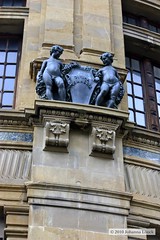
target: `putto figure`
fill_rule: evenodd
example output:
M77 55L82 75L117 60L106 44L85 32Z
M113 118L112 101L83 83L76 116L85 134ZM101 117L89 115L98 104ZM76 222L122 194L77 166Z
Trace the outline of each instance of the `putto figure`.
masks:
M59 58L63 52L63 48L57 45L54 45L51 49L49 59L45 60L42 64L41 68L37 76L37 81L36 92L43 98L45 98L49 100L54 100L53 87L54 86L58 87L57 88L58 94L58 99L62 101L65 101L66 99L66 91L63 78L62 77L62 69L63 65Z
M105 106L111 108L117 108L117 106L120 102L124 94L124 90L117 71L116 70L112 65L114 55L112 53L106 52L101 55L100 58L105 66L102 68L98 70L97 75L101 83L100 90L95 102L95 105L101 106Z
M112 65L113 59L113 54L107 52L101 55L100 58L105 66L97 71L97 70L91 67L87 66L82 66L76 62L72 62L68 64L62 64L59 58L63 52L63 48L57 45L53 45L50 51L50 57L43 61L41 68L37 75L36 93L43 99L64 101L102 106L110 108L117 108L124 94L124 89L117 71Z

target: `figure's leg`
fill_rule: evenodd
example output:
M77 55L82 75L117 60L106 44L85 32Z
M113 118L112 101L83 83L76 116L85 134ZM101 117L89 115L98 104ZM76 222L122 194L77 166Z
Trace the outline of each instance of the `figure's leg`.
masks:
M97 97L96 100L95 105L101 106L105 99L109 91L109 87L106 83L102 83L100 92Z
M120 90L120 85L118 81L112 88L111 91L110 96L111 94L110 100L108 102L107 107L112 108L114 108L116 99L118 95Z
M54 100L52 91L52 87L53 81L52 83L52 78L48 73L44 73L43 76L44 81L46 86L46 95L49 101L50 100Z
M56 77L55 80L55 82L58 88L58 93L61 101L65 101L66 99L66 91L63 79L60 77Z

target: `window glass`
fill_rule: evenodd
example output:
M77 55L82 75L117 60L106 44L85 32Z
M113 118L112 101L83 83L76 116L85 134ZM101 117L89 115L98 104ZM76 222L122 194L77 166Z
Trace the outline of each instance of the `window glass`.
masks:
M25 6L26 2L26 0L1 0L0 2L0 6L12 7L13 6Z
M134 114L132 110L129 110L129 117L130 121L134 122Z
M154 69L154 73L155 79L154 77L155 83L156 96L157 100L157 108L159 120L159 126L160 124L160 68L154 66L153 69Z
M6 47L7 42L3 39L0 39L0 50L4 50Z
M158 107L158 113L160 119L160 104Z
M12 5L17 6L24 6L24 1L22 0L14 0L14 4Z
M12 0L3 0L2 2L2 6L12 6Z
M160 78L160 68L154 66L153 70L154 68L154 76L158 78Z
M132 17L128 17L128 23L131 24L136 25L136 19Z
M137 83L141 84L141 74L137 72L133 71L133 80L136 84Z
M130 80L131 80L131 73L129 71L127 74L127 78L125 79Z
M8 47L9 50L18 50L18 46L19 47L17 43L17 40L15 39L11 39L13 40L9 40Z
M126 67L129 68L130 66L130 62L128 57L126 57Z
M6 53L1 51L0 52L0 62L3 63L5 62Z
M129 120L132 121L136 122L137 124L141 126L145 126L145 114L144 109L143 92L141 75L140 62L139 60L132 58L128 58L127 62L132 64L129 65L128 63L128 67L129 72L127 75L127 82L128 100L128 105L130 114L129 115ZM141 122L142 120L142 124Z
M160 91L160 80L159 79L155 79L155 84L157 91L159 89Z
M3 76L4 72L4 65L0 64L0 76Z
M14 91L15 81L15 79L13 78L6 78L4 84L4 91Z
M160 92L156 92L157 99L157 103L160 104Z
M123 17L123 22L127 22L127 18L124 14Z
M132 91L132 87L131 83L128 82L127 85L128 94L133 94Z
M129 74L127 74L127 81L128 103L128 107L130 112L129 119L130 121L134 121L137 125L148 128L152 130L156 131L160 129L160 67L154 66L152 60L143 58L142 57L141 61L132 58L127 57L127 60L129 64L127 70L129 70ZM155 83L155 88L149 87ZM148 76L148 70L150 74ZM149 95L151 97L148 97L148 93Z
M3 95L2 101L2 105L13 105L13 93L8 93L4 92Z
M16 72L16 65L8 65L6 66L6 70L5 74L7 77L11 76L11 77L15 76Z
M137 124L141 126L145 126L145 115L141 113L137 112L136 113L136 120Z
M133 98L129 96L128 97L128 102L129 108L132 108L133 110Z
M136 96L143 97L142 88L142 87L138 85L134 85L133 88L134 86L134 95Z
M150 24L149 25L149 30L155 32L157 32L157 30L155 26Z
M131 60L132 68L133 69L139 71L140 71L140 65L138 60L133 59Z
M8 52L7 57L7 62L10 63L16 63L17 61L17 52Z
M144 112L144 107L143 100L139 99L140 98L135 98L135 109L140 111Z
M3 80L4 79L0 78L0 91L2 91L2 88Z

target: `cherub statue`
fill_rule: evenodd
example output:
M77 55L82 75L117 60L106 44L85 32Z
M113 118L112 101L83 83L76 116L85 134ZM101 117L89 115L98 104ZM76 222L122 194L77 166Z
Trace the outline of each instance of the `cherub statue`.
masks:
M65 101L66 99L66 91L63 78L62 77L62 69L63 65L59 58L63 52L63 48L57 45L54 45L51 49L49 58L43 62L40 70L37 76L37 81L36 92L43 98L45 98L49 100L54 100L53 87L53 85L56 85L58 90L59 100Z
M101 106L105 106L111 108L117 108L117 106L120 102L124 94L124 90L117 71L116 70L112 65L114 55L112 53L106 52L101 55L100 58L104 64L105 66L102 68L98 70L97 75L101 82L100 91L96 99L95 104L96 105Z

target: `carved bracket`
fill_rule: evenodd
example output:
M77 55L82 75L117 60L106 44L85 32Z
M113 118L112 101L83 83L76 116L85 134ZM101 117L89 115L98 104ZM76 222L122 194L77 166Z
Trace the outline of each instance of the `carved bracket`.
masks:
M106 129L95 127L93 127L92 130L91 138L92 143L91 144L91 155L97 155L97 154L103 157L106 157L106 155L112 155L115 151L115 131L113 130Z
M54 122L50 121L51 122L46 122L45 129L45 145L44 150L55 151L57 151L68 152L67 148L69 143L69 124L67 123L58 122Z

